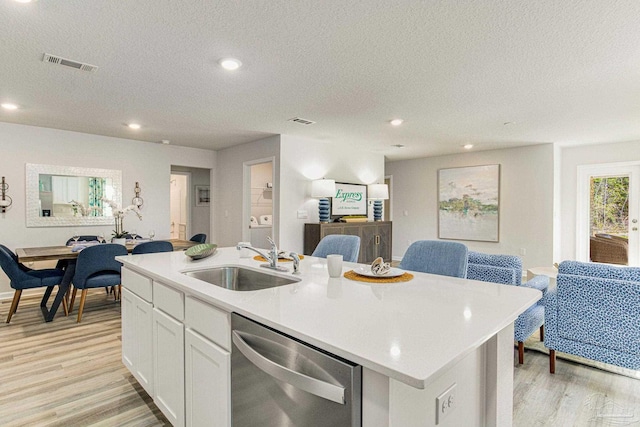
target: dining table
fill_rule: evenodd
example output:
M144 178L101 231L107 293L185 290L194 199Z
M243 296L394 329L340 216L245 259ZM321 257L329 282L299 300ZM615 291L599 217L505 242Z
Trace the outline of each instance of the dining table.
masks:
M15 252L20 263L56 260L67 260L65 269L65 273L59 287L58 291L50 308L47 308L48 301L53 291L53 286L47 287L40 304L43 315L46 322L51 322L69 289L75 270L75 262L80 252L79 250L74 250L74 245L62 246L53 246L22 248L17 248ZM195 241L176 239L166 239L173 245L174 251L178 251L185 250L200 243ZM125 246L130 254L137 245L149 240L142 240L137 243L130 239ZM79 242L76 244L83 244L83 242Z

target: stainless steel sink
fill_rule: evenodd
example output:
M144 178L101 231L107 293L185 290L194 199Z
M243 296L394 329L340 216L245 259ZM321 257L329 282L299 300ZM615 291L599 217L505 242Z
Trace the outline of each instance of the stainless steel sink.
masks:
M184 272L184 274L220 287L236 291L251 291L272 288L298 282L300 279L270 274L239 266L224 266L194 271Z

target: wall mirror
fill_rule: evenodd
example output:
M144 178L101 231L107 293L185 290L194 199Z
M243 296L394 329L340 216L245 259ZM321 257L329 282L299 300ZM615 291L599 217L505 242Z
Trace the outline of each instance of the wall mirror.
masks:
M27 227L83 226L88 225L113 225L113 219L110 207L101 200L106 198L121 206L122 202L122 172L117 170L52 165L26 164L26 193Z

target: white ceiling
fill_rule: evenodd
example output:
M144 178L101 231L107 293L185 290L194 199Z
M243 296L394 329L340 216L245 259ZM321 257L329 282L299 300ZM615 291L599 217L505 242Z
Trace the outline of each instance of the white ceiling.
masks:
M463 143L474 143L477 150L555 142L567 144L640 140L640 1L634 0L482 0L441 1L323 0L187 0L41 0L28 4L5 0L0 5L0 102L15 102L22 107L17 111L0 110L0 121L19 123L155 142L168 138L174 145L218 149L276 134L299 135L384 153L390 160L461 152ZM44 52L99 66L94 74L41 62ZM236 56L245 66L231 74L217 65L218 58ZM306 126L286 121L298 116L318 123ZM142 124L142 129L133 132L124 125L134 120ZM406 123L394 128L387 121L400 116ZM392 144L405 144L405 149L393 148Z

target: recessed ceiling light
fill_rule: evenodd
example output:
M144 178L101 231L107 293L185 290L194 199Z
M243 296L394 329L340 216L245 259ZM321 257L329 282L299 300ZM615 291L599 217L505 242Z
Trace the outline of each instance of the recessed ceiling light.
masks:
M160 141L162 142L161 143L165 145L166 145L170 144L170 140L164 139Z
M141 125L136 123L131 123L127 125L130 129L132 129L137 130L141 128Z
M18 105L10 103L4 103L0 104L1 107L8 110L16 110L18 109Z
M33 1L36 1L34 0L15 0L16 2L21 3L29 3Z
M462 146L464 147L463 148L467 150L471 149L475 146L472 144L466 144Z
M225 69L231 71L237 70L237 69L241 67L242 63L238 60L234 58L224 58L219 61L220 66Z
M403 119L394 119L390 121L390 124L393 126L397 126L401 125L404 121Z

